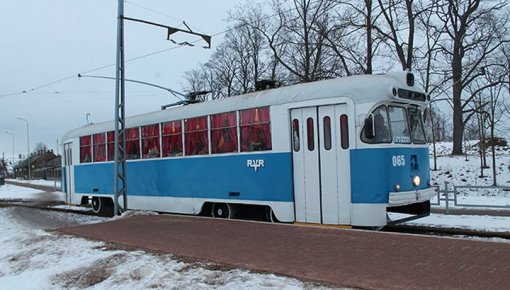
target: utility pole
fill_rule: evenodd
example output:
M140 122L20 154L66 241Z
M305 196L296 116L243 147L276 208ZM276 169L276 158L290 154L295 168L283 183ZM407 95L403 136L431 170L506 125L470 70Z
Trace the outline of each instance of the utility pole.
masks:
M125 137L125 72L124 49L124 24L123 20L124 16L124 0L118 0L117 34L116 67L115 110L114 159L114 215L119 215L128 208L127 202L126 173ZM123 199L123 206L119 207L119 198L121 195Z
M18 117L17 119L25 122L26 123L27 131L27 152L28 176L28 180L31 180L31 169L30 158L31 158L30 154L30 150L29 133L29 123L27 119Z
M12 136L12 165L11 163L13 169L14 166L15 156L15 135L12 133L8 131L6 131L6 134L8 134Z
M119 215L128 208L127 199L127 184L126 165L125 142L125 69L124 46L124 20L128 20L136 22L142 23L167 29L167 39L181 46L194 46L189 42L178 43L174 42L170 37L177 32L183 32L201 37L208 45L203 48L211 48L211 36L194 32L184 23L188 30L185 30L164 25L139 19L124 17L124 0L118 0L117 33L116 68L115 108L114 161L114 214ZM121 195L123 199L123 205L119 206L119 198ZM175 95L174 91L169 92Z

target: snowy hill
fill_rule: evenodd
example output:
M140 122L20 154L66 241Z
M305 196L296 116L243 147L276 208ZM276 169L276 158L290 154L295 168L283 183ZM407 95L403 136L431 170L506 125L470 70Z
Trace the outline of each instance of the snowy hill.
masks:
M488 167L483 170L483 177L481 177L481 164L478 143L478 141L467 141L465 150L466 156L454 156L450 155L452 151L452 142L444 142L436 143L437 171L431 170L434 168L433 151L432 145L430 145L430 153L431 181L432 185L443 185L446 180L449 184L462 185L484 185L491 186L493 181L492 172L492 154L488 149L486 158ZM510 186L510 147L497 146L496 149L496 165L497 173L496 178L498 186Z
M453 190L454 186L479 186L476 188L457 188L457 195L451 194L447 197L451 200L457 198L457 205L461 207L465 205L472 206L478 205L485 206L506 207L510 210L510 191L506 188L501 188L510 186L510 147L496 147L496 178L497 184L500 188L492 189L482 187L485 186L492 186L493 182L492 169L492 155L488 149L486 159L488 168L483 168L483 178L481 175L481 164L478 143L478 141L470 141L466 143L464 156L454 156L450 155L452 148L452 143L446 142L436 144L437 170L433 171L434 165L432 144L430 148L431 184L444 189L446 181L448 184L448 189ZM432 203L437 202L437 198L433 198ZM445 206L445 202L441 202L441 207Z

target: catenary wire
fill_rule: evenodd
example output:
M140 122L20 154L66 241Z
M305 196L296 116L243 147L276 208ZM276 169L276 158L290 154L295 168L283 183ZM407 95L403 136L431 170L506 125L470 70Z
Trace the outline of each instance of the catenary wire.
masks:
M106 65L92 69L67 76L41 85L36 87L11 93L0 95L0 99L1 98L9 97L18 95L27 94L36 90L50 86L54 84L62 82L77 77L78 74L85 74L96 71L115 66L116 64L112 64ZM125 60L126 63L129 62L148 57L159 54L182 47L184 45L177 45L169 48L149 53L136 57ZM212 37L227 33L237 28L249 25L249 23L246 23L233 27L211 35ZM286 13L296 9L297 8L292 8L285 11L264 17L261 20L267 19L283 13ZM201 39L189 42L192 44L202 41Z

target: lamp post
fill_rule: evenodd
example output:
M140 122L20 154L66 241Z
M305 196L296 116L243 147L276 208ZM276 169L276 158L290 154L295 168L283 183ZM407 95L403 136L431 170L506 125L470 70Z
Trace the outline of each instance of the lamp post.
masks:
M8 131L4 132L12 136L12 151L13 149L12 154L13 154L12 157L12 162L11 166L14 166L11 168L14 168L15 151L15 135L12 133Z
M29 123L27 119L19 117L17 117L17 119L22 121L26 122L27 132L27 154L28 170L28 180L31 180L31 174L30 157L30 151L29 134Z

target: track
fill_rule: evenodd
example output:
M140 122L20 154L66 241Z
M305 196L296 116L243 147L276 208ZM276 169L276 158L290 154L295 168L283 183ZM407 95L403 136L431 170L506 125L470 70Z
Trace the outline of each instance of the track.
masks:
M494 232L471 230L466 229L450 228L439 228L418 226L398 225L384 227L381 231L385 232L402 233L417 235L438 236L454 237L471 238L483 238L485 239L496 238L508 240L510 241L510 233L506 232Z
M401 225L385 226L380 232L402 233L415 235L432 236L457 237L468 238L482 238L487 239L496 238L508 240L510 241L510 233L502 232L494 232L480 231L452 228L438 228ZM63 205L63 203L37 203L22 201L0 201L0 207L19 207L34 208L42 210L62 212L93 216L98 216L91 211L87 211L61 208L55 208L52 206ZM102 214L103 217L111 217L111 214ZM351 230L356 231L356 228Z
M412 226L399 224L384 227L381 232L403 233L416 235L437 236L479 238L484 238L488 239L493 238L505 239L510 241L510 233L504 232L492 232L463 229L453 228L440 228L417 226ZM65 212L92 216L97 215L90 211L86 211L61 208L54 208L54 206L63 205L65 204L62 202L48 201L34 201L12 200L0 200L0 207L9 207L13 206L35 208L43 210ZM6 183L18 186L27 187L52 192L54 191L54 187L50 186L36 185L6 180ZM113 213L106 213L99 216L107 217L111 217ZM499 215L508 215L506 213Z

